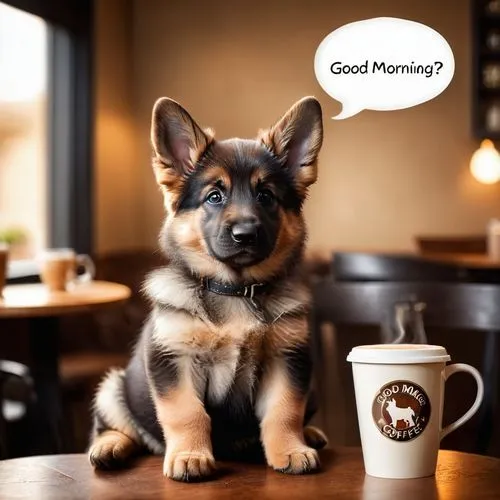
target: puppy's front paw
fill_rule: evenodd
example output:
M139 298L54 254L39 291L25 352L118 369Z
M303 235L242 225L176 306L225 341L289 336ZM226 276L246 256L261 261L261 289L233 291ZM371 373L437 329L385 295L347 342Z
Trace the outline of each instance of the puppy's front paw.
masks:
M211 452L175 452L167 453L165 457L163 471L164 475L174 480L186 482L200 481L211 476L215 471L215 461Z
M277 470L277 471L289 474L305 474L317 470L320 466L319 456L315 449L307 447L292 450L285 453L277 453L268 460L270 466Z

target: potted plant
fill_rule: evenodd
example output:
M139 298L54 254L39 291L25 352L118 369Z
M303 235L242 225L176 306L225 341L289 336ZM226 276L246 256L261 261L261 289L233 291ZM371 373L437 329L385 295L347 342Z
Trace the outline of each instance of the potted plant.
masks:
M15 227L8 227L0 230L0 243L6 244L9 248L10 258L14 259L21 258L25 257L26 249L26 245L28 241L26 231L21 228Z

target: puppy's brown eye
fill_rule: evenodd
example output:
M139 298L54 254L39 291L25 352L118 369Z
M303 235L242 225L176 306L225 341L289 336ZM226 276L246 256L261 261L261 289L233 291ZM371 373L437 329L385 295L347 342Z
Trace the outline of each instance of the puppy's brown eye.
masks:
M275 199L274 195L271 191L267 189L262 189L264 190L260 190L257 194L257 201L262 204L264 205L268 205L272 203Z
M212 190L214 191L209 192L206 198L206 202L210 204L215 205L219 204L223 202L223 198L221 193L217 190Z

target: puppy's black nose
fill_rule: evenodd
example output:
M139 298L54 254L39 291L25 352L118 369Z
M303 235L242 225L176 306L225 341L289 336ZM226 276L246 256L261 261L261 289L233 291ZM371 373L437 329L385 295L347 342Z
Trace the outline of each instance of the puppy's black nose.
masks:
M256 244L258 237L259 228L259 224L255 221L245 221L243 222L239 222L232 225L230 230L232 239L238 244L247 245L252 245Z

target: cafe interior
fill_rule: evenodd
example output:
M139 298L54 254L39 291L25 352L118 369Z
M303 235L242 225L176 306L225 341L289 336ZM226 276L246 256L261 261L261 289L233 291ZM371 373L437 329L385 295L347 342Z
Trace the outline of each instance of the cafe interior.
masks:
M0 266L6 267L4 297L0 302L0 459L60 453L85 453L89 443L92 401L97 385L110 367L125 367L150 306L141 289L146 274L169 258L158 250L158 235L164 215L163 203L151 170L151 109L157 97L168 96L184 105L200 124L215 128L217 138L256 137L257 131L273 123L299 98L314 94L323 109L324 140L319 157L318 181L311 189L304 209L308 231L305 264L313 296L310 322L315 387L320 407L313 421L327 433L330 447L360 447L351 365L345 359L352 348L359 344L406 343L444 345L453 360L477 367L484 381L484 398L478 412L459 429L443 439L440 448L500 458L500 427L498 418L500 339L500 128L500 0L345 1L301 0L84 0L72 3L61 0L0 0ZM343 106L324 91L315 78L313 61L317 47L328 34L345 24L381 16L408 19L434 28L452 48L456 68L450 84L440 95L422 104L393 111L365 110L345 120L331 120ZM40 255L51 256L59 248L79 263L81 287L94 287L79 296L40 295ZM443 422L448 424L470 408L477 390L473 378L458 374L447 383Z

